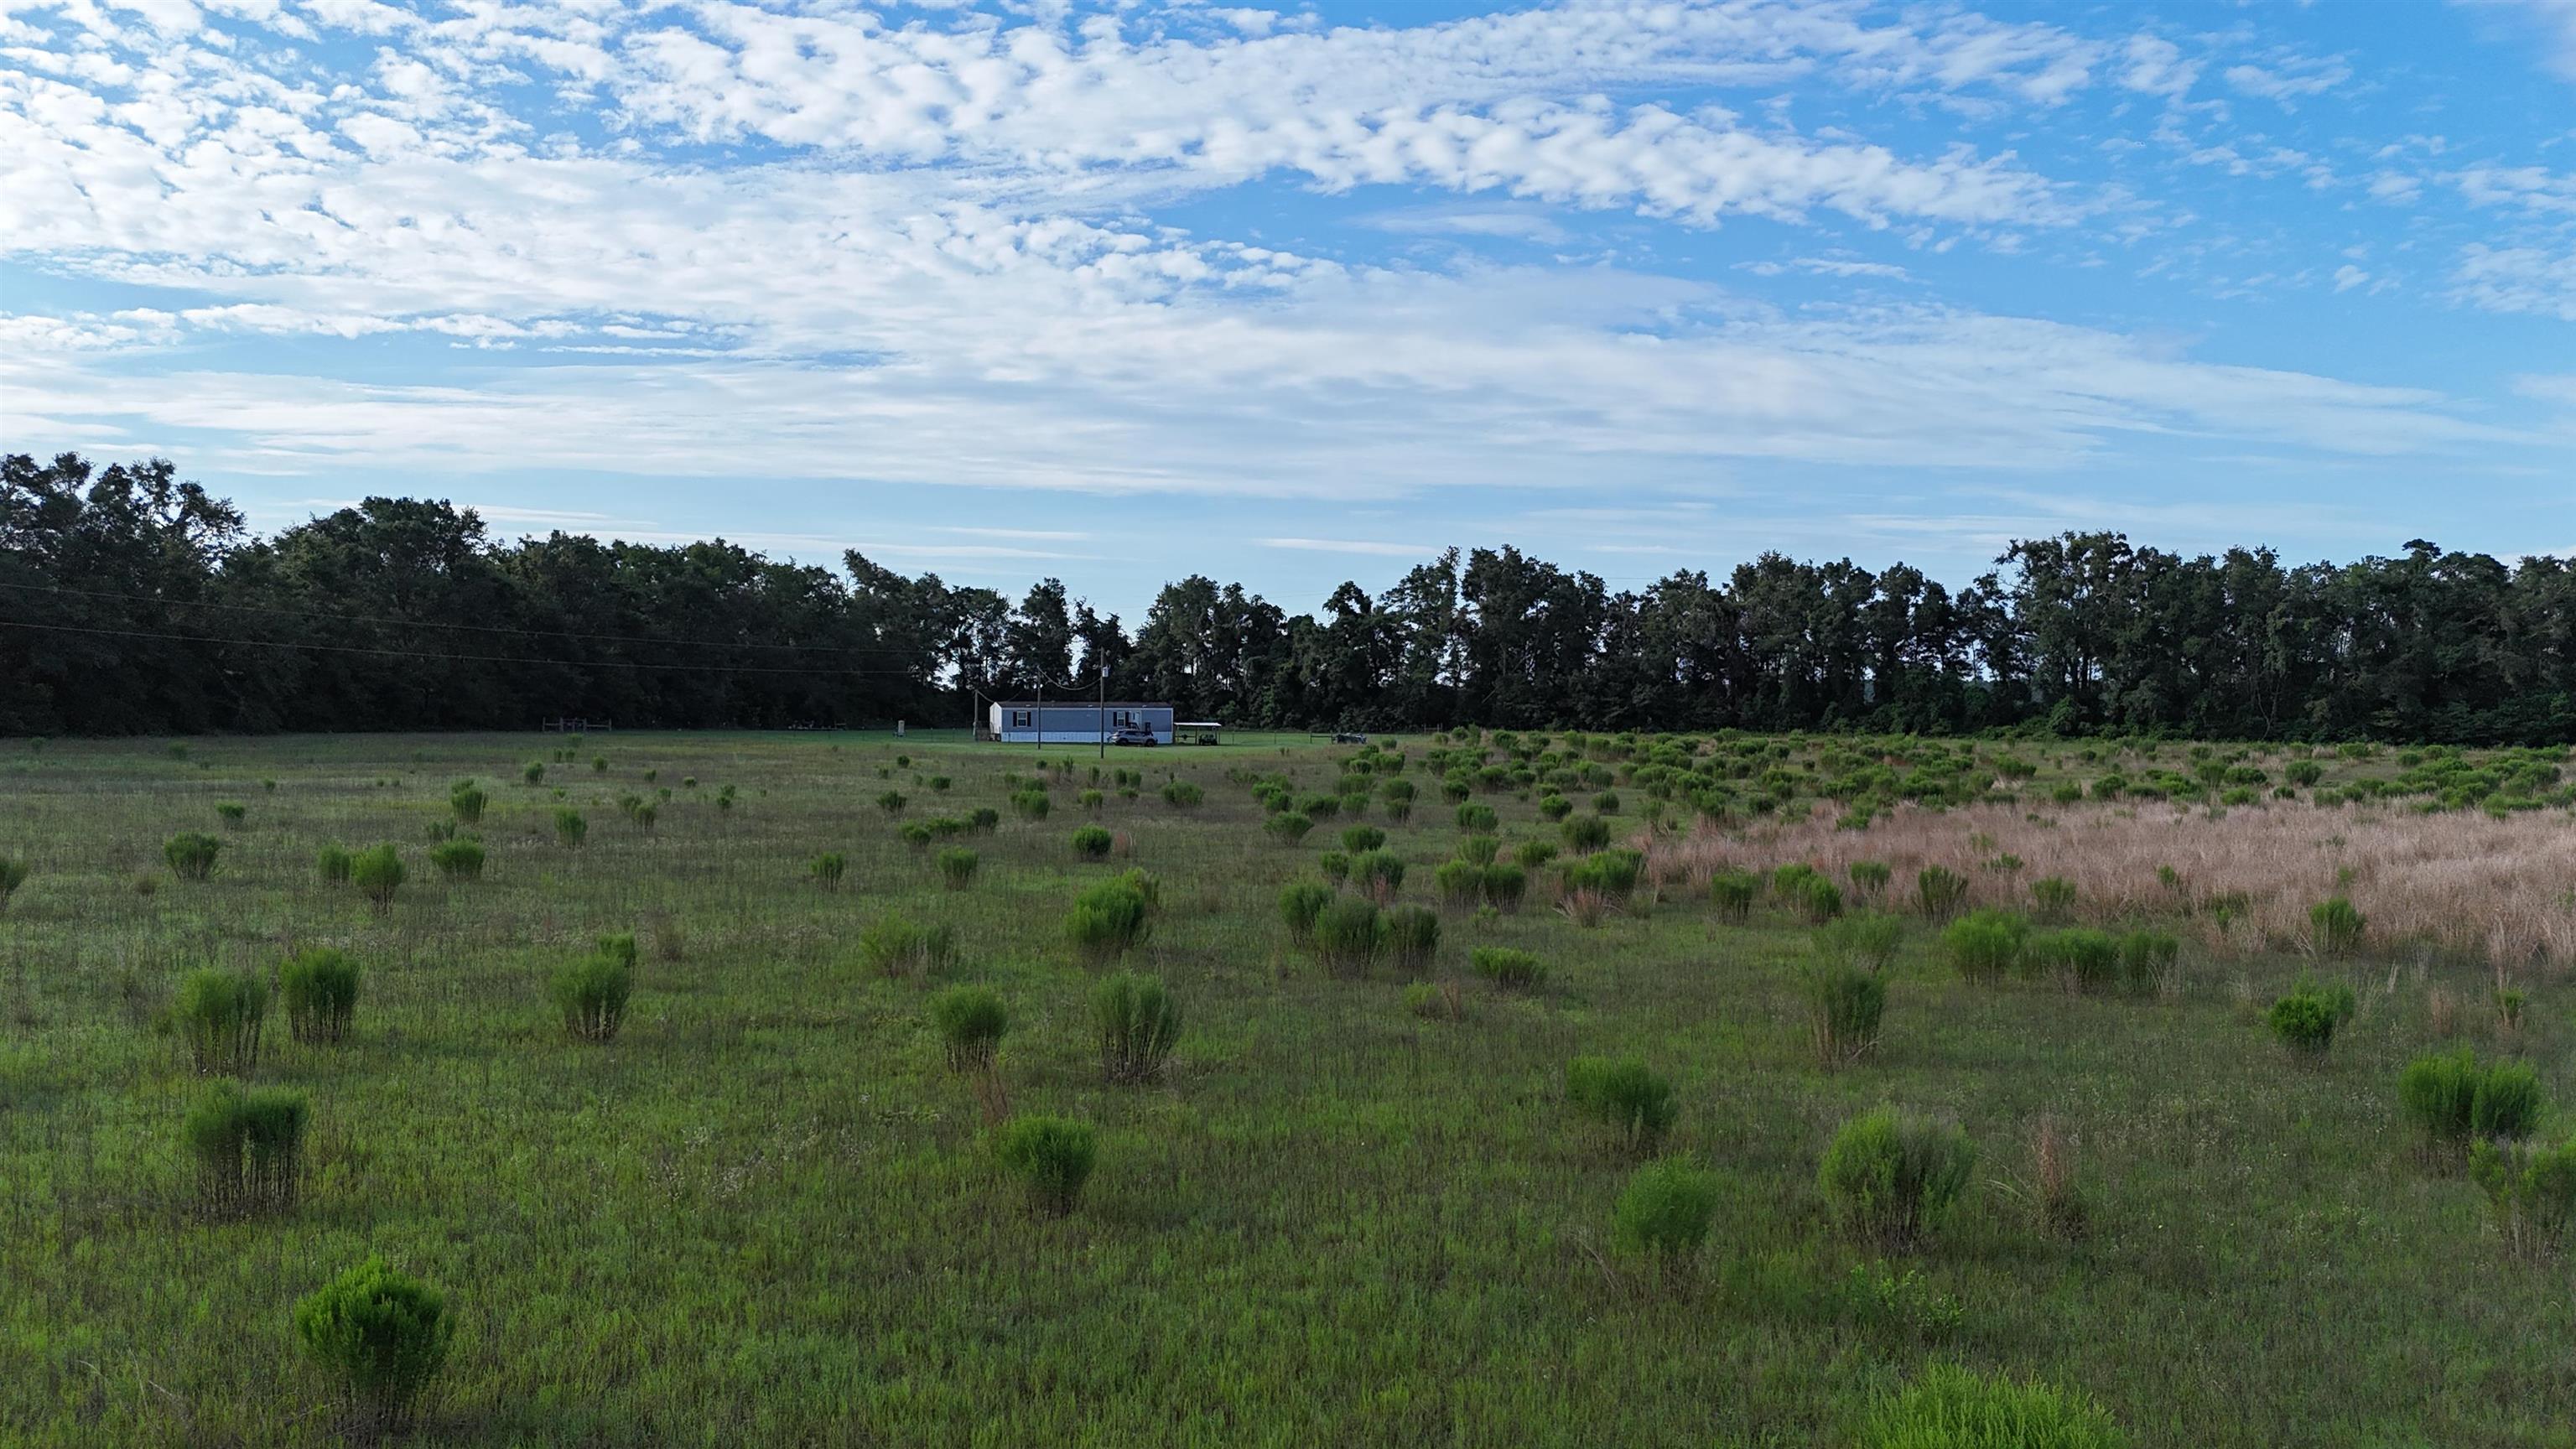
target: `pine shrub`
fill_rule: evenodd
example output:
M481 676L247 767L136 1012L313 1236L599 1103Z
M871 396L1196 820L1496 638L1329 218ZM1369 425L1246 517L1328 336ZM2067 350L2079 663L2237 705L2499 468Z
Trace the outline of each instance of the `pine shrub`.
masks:
M1872 861L1854 861L1846 867L1846 876L1856 891L1876 897L1884 892L1892 877L1891 867L1884 863Z
M1395 853L1381 849L1373 849L1350 856L1348 879L1358 889L1381 901L1389 899L1400 890L1407 870L1406 862Z
M2031 892L2036 911L2043 919L2063 920L2070 914L2077 898L2077 890L2073 883L2060 877L2044 877L2031 883Z
M1056 1117L1031 1115L1013 1119L1000 1136L997 1152L1004 1166L1023 1181L1033 1211L1052 1216L1066 1216L1074 1210L1096 1163L1096 1136L1091 1126Z
M857 944L864 965L881 976L895 978L929 974L944 969L955 956L955 928L946 924L923 926L896 912L879 916L860 932Z
M2330 958L2339 958L2351 954L2357 947L2365 930L2366 920L2347 898L2337 896L2318 903L2310 908L2311 944L2318 954Z
M979 852L971 848L959 846L942 849L936 856L936 864L946 888L950 890L965 890L971 885L980 864Z
M322 846L316 855L316 868L318 879L327 884L344 884L349 881L354 859L353 853L344 846L335 843Z
M451 792L449 799L451 810L459 823L470 826L479 823L489 802L488 793L480 789L470 780L458 784Z
M943 1044L950 1069L963 1072L986 1070L992 1065L998 1045L1008 1026L1008 1011L1000 996L988 986L968 985L954 987L933 999L930 1015Z
M1827 963L1862 968L1874 973L1883 970L1901 947L1904 927L1897 917L1875 912L1863 911L1827 922L1812 932L1810 946L1817 958Z
M1474 862L1463 860L1452 860L1437 867L1434 872L1434 884L1443 904L1453 907L1466 908L1475 906L1481 901L1484 891L1485 868Z
M182 832L165 841L164 858L176 876L186 880L203 881L210 876L223 846L221 839L199 832Z
M1458 842L1456 859L1480 866L1491 864L1497 859L1500 849L1499 837L1489 834L1471 834L1462 837Z
M1678 1276L1703 1246L1715 1216L1718 1200L1718 1185L1714 1175L1692 1167L1685 1159L1669 1158L1641 1167L1632 1177L1613 1211L1613 1243L1620 1251L1648 1259L1663 1275Z
M191 971L179 984L172 1015L196 1073L248 1076L257 1066L268 1002L268 988L258 977L207 968Z
M1330 886L1314 882L1292 882L1282 889L1279 899L1281 914L1293 940L1302 945L1311 942L1315 923L1319 915L1336 897Z
M1979 910L1953 921L1943 928L1939 941L1944 956L1966 981L1989 984L1999 981L2017 967L2027 934L2027 923L2016 914L1994 910Z
M1967 1187L1975 1160L1974 1147L1958 1127L1885 1105L1844 1123L1827 1149L1819 1169L1819 1187L1840 1222L1857 1235L1891 1249L1909 1248L1940 1225Z
M1613 1058L1586 1056L1569 1061L1566 1078L1568 1100L1573 1106L1606 1122L1630 1151L1653 1151L1678 1115L1678 1106L1669 1082L1651 1070L1639 1056Z
M2129 1442L2108 1413L2083 1394L1999 1378L1989 1379L1952 1365L1936 1363L1925 1368L1908 1387L1881 1399L1872 1409L1859 1438L1860 1449L2124 1449Z
M1439 916L1430 908L1406 904L1388 911L1385 918L1384 942L1391 964L1400 972L1415 974L1427 968L1436 954L1442 930Z
M1091 1000L1097 1045L1105 1079L1115 1083L1141 1083L1160 1077L1178 1041L1181 1025L1181 1011L1161 981L1149 976L1127 973L1105 979L1094 989Z
M1527 889L1527 874L1520 866L1497 862L1484 867L1482 888L1486 902L1498 911L1517 911Z
M1313 944L1318 958L1329 971L1351 975L1365 972L1383 945L1386 927L1383 914L1375 901L1361 895L1338 895L1316 916L1312 930Z
M375 1432L397 1430L406 1425L446 1359L453 1327L441 1292L371 1257L296 1304L295 1327L308 1356Z
M1456 822L1460 831L1471 834L1492 835L1498 828L1498 816L1492 806L1480 803L1466 803L1459 806L1456 813Z
M2576 1224L2576 1137L2553 1149L2531 1144L2479 1141L2471 1149L2469 1168L2471 1178L2486 1194L2500 1231L2515 1253L2534 1260L2558 1252L2568 1241L2571 1224Z
M296 1205L304 1173L304 1149L308 1110L304 1095L283 1089L242 1089L228 1080L210 1084L183 1120L182 1137L197 1168L199 1207L210 1215L229 1216L287 1212Z
M816 854L808 863L807 873L822 890L829 891L837 890L846 872L846 858L841 852L825 852Z
M1579 852L1596 851L1609 843L1611 833L1609 822L1600 816L1574 816L1563 821L1560 827L1562 837L1568 849Z
M486 851L479 841L468 837L447 840L433 847L429 853L430 862L445 877L452 880L478 880L486 860Z
M568 848L579 848L586 838L587 828L586 820L578 810L567 806L557 808L553 815L555 833L560 843Z
M1923 914L1934 921L1947 921L1957 915L1964 906L1969 885L1965 877L1942 866L1929 866L1919 872L1917 879L1917 899Z
M1105 828L1093 824L1078 828L1072 835L1071 842L1075 854L1080 858L1093 861L1106 860L1114 843L1114 836Z
M1204 802L1204 792L1202 787L1195 783L1178 779L1167 782L1160 793L1167 805L1177 809L1195 808Z
M1149 928L1152 905L1141 890L1124 877L1096 882L1082 890L1067 916L1067 933L1074 946L1088 960L1097 963L1118 959L1142 941Z
M1387 840L1386 832L1379 828L1363 825L1355 825L1342 831L1340 837L1343 848L1355 856L1379 850Z
M1885 1002L1885 981L1872 971L1844 962L1826 961L1809 966L1803 974L1803 987L1809 1007L1812 1040L1821 1063L1834 1067L1856 1060L1874 1051L1878 1043Z
M359 969L355 961L342 951L318 946L289 957L279 971L279 995L286 1010L293 1039L303 1044L335 1044L345 1039L350 1029L359 990Z
M380 910L388 907L405 878L406 870L394 846L387 844L378 844L356 854L352 861L351 881L363 895Z
M2342 1018L2333 995L2305 984L2274 1000L2266 1015L2266 1022L2276 1038L2298 1056L2310 1058L2322 1057L2329 1049Z
M576 1040L597 1043L611 1042L620 1030L632 990L633 963L631 954L623 957L602 950L560 967L550 982L550 995L568 1034Z
M231 830L239 830L243 827L246 817L246 807L238 803L217 803L215 810L224 826Z
M1282 845L1296 846L1313 827L1313 819L1301 812L1291 810L1272 814L1263 823L1263 830Z
M1033 788L1013 793L1009 800L1015 812L1023 819L1034 823L1046 819L1052 805L1046 790Z
M1471 966L1481 976L1505 989L1534 990L1545 982L1548 972L1546 964L1532 952L1516 948L1487 946L1474 948L1470 955Z
M1710 878L1709 889L1712 902L1720 918L1739 924L1748 920L1751 908L1759 889L1758 879L1747 873L1729 870L1714 873Z

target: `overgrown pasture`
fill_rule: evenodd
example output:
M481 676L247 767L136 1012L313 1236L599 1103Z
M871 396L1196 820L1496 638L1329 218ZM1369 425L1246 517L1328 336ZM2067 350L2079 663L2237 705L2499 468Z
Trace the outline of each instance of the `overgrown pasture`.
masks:
M1358 748L1284 736L1163 750L1005 749L941 734L423 735L0 744L0 1443L310 1446L388 1431L443 1445L1721 1445L2562 1446L2576 1443L2576 1242L2556 1193L2576 1194L2576 837L2563 753L1754 737L1423 736ZM1955 1402L2057 1425L2048 1439L1928 1438ZM362 1320L416 1351L370 1360Z

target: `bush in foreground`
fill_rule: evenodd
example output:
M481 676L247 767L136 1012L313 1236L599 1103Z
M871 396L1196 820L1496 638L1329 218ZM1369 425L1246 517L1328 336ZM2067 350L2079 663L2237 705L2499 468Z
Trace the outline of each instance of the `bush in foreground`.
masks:
M1092 994L1095 1034L1104 1076L1111 1082L1138 1084L1161 1076L1176 1045L1181 1025L1181 1011L1163 984L1155 978L1129 972L1102 981Z
M2532 1259L2555 1253L2566 1245L2571 1225L2576 1225L2576 1137L2554 1147L2480 1141L2472 1147L2468 1168L2472 1178L2486 1194L2499 1228L2513 1252Z
M941 849L935 858L944 886L950 890L966 890L971 884L980 866L980 854L973 848L958 846Z
M1641 1167L1632 1177L1613 1211L1613 1244L1623 1252L1646 1258L1665 1275L1679 1275L1702 1247L1714 1218L1718 1199L1716 1178L1678 1158L1670 1158Z
M1649 1151L1656 1147L1677 1116L1678 1108L1669 1082L1651 1070L1640 1057L1611 1058L1589 1056L1573 1058L1566 1070L1567 1097L1574 1106L1608 1123L1630 1150Z
M456 838L441 842L429 851L431 863L443 876L451 880L477 880L487 859L485 848L476 840L469 838Z
M388 1266L373 1256L297 1304L294 1325L308 1355L341 1394L347 1396L371 1429L393 1430L406 1424L446 1358L453 1327L441 1292Z
M268 1001L267 985L256 977L207 968L191 972L180 983L173 1010L176 1026L189 1052L194 1070L201 1074L248 1075L257 1065Z
M1878 1047L1885 1002L1885 981L1872 971L1841 962L1819 962L1805 970L1802 985L1809 1005L1812 1041L1820 1061L1830 1067L1854 1062Z
M619 1033L632 991L633 958L603 950L565 965L557 971L550 984L550 995L568 1034L577 1040L595 1043L611 1042Z
M335 843L325 845L316 852L316 875L324 884L345 884L350 880L355 855L344 846Z
M1548 972L1546 964L1532 952L1510 947L1489 946L1473 948L1470 958L1471 965L1478 974L1506 989L1533 990L1545 982Z
M2128 1440L2106 1411L2087 1397L2041 1385L1986 1378L1955 1366L1933 1363L1903 1389L1881 1399L1872 1410L1859 1438L1862 1449L2125 1449Z
M1958 1127L1892 1107L1880 1107L1853 1119L1838 1130L1819 1167L1819 1187L1838 1219L1856 1234L1893 1250L1910 1247L1939 1226L1965 1190L1975 1161L1975 1148Z
M280 969L279 986L293 1038L303 1044L335 1044L345 1039L352 1023L359 989L359 967L344 951L319 946L291 956Z
M200 832L182 832L169 838L164 845L165 860L176 876L186 880L202 881L210 877L224 844L216 837Z
M1078 896L1067 917L1067 935L1083 958L1096 963L1118 959L1142 941L1149 929L1152 906L1144 892L1127 876L1088 885Z
M2538 1127L2543 1101L2538 1075L2529 1065L2507 1061L2482 1065L2468 1048L2454 1052L2428 1054L2414 1058L2399 1076L2399 1095L2402 1111L2436 1151L2457 1153L2475 1138L2521 1138Z
M1004 1130L997 1148L1002 1163L1024 1182L1032 1209L1051 1216L1065 1216L1074 1210L1096 1162L1096 1138L1091 1126L1051 1116L1025 1116L1013 1120Z
M956 1071L977 1071L989 1068L1008 1025L1008 1010L999 995L988 987L968 985L950 989L933 1000L930 1015L944 1045L947 1064Z
M284 1212L294 1207L302 1183L307 1105L303 1095L279 1088L244 1091L228 1080L209 1086L183 1122L183 1137L197 1168L199 1204L208 1213L221 1216Z
M350 880L368 900L380 910L389 906L406 876L405 868L395 848L389 844L379 844L356 854L352 863Z
M2352 997L2349 987L2336 991L2303 982L2273 1002L2264 1019L2275 1038L2296 1055L2308 1059L2320 1058L2330 1049L2336 1031L2352 1011Z

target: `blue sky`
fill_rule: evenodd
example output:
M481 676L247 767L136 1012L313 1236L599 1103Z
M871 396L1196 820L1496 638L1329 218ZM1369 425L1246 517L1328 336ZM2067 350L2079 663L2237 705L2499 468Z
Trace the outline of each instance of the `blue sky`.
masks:
M2183 551L2265 541L2299 561L2395 551L2411 536L2504 554L2576 551L2576 0L2187 5L1475 4L623 4L600 0L0 0L0 447L170 456L273 529L371 492L436 495L481 508L496 530L735 540L819 562L854 546L892 567L1016 590L1044 574L1133 619L1165 578L1204 571L1310 609L1345 577L1375 588L1447 544L1513 544L1626 585L1777 550L1970 577L2011 537L2102 526Z

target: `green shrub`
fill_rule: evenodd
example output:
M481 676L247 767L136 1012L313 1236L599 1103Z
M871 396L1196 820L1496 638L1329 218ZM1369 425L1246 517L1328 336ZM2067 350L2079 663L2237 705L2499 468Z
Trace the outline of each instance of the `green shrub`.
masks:
M1011 1120L999 1139L998 1154L1004 1166L1023 1180L1032 1209L1046 1215L1063 1216L1072 1213L1095 1166L1096 1138L1090 1126L1051 1116L1024 1116Z
M1533 871L1543 868L1558 856L1558 848L1554 843L1543 840L1527 840L1514 847L1513 859L1522 869ZM1490 837L1474 837L1479 840Z
M971 848L961 846L942 849L936 856L936 864L946 888L952 890L964 890L970 886L977 872L980 862L979 852Z
M2302 787L2312 787L2322 779L2323 767L2314 761L2293 761L2284 767L2284 776L2291 784Z
M846 872L846 858L841 852L825 852L816 854L808 863L807 873L825 891L837 890Z
M2567 1242L2571 1223L2576 1223L2576 1137L2552 1149L2534 1145L2480 1141L2471 1148L2469 1167L2471 1178L2486 1194L2499 1227L2511 1249L2523 1256L2537 1258L2555 1252Z
M1310 943L1316 918L1335 899L1335 893L1329 886L1314 882L1293 882L1282 888L1279 899L1281 915L1294 941L1303 944Z
M1714 873L1710 878L1709 889L1712 902L1720 918L1737 923L1748 921L1751 908L1760 888L1758 878L1741 871L1726 870Z
M1085 789L1077 795L1077 803L1084 811L1097 815L1106 801L1103 792L1097 789Z
M2143 928L2124 933L2119 939L2120 969L2124 986L2133 993L2146 994L2159 989L2173 974L2180 955L2180 940L2170 932Z
M193 1069L201 1074L249 1075L257 1066L268 1000L267 986L255 976L205 968L190 972L179 984L173 1008L173 1021L189 1052Z
M1067 917L1067 933L1073 945L1087 959L1096 963L1118 959L1142 941L1149 929L1152 904L1135 885L1124 877L1095 883L1085 888L1077 897Z
M1456 814L1456 822L1460 831L1472 834L1492 835L1498 828L1498 817L1492 806L1480 803L1468 803L1459 805Z
M1079 858L1096 861L1106 859L1114 843L1114 835L1104 827L1087 825L1076 829L1071 838L1072 849Z
M1661 1272L1677 1275L1702 1248L1715 1215L1719 1195L1715 1177L1675 1157L1643 1166L1632 1177L1614 1209L1613 1242L1620 1251L1650 1259Z
M524 765L522 773L523 782L531 787L542 783L546 770L546 764L533 761Z
M553 818L555 833L560 843L568 848L579 848L586 838L587 829L586 820L578 810L570 807L560 807L555 810Z
M967 821L968 828L975 833L991 833L998 828L1000 817L999 811L991 807L976 807L969 815Z
M631 969L639 963L640 955L637 940L633 932L602 934L596 938L595 949L601 954L621 963Z
M322 846L316 855L316 867L318 879L328 884L344 884L349 881L354 860L353 853L343 846L335 843Z
M1152 977L1129 973L1105 979L1095 989L1091 998L1097 1043L1104 1076L1113 1083L1147 1082L1161 1076L1178 1041L1182 1013L1162 982Z
M2276 1038L2298 1055L2305 1057L2319 1057L2328 1050L2342 1018L2331 995L2303 984L2275 1000L2267 1012L2266 1021Z
M1520 866L1496 862L1484 866L1482 890L1487 903L1499 911L1517 911L1526 891L1527 875Z
M1305 814L1293 810L1271 814L1263 823L1263 830L1281 844L1291 846L1298 844L1313 827L1313 820Z
M1574 1106L1607 1122L1630 1150L1652 1151L1675 1120L1678 1110L1670 1084L1634 1055L1616 1059L1586 1056L1575 1058L1568 1064L1566 1078L1568 1099Z
M1565 820L1559 828L1567 848L1579 852L1587 852L1597 850L1606 845L1611 837L1609 822L1598 816L1575 816Z
M210 1085L185 1117L181 1134L197 1169L199 1202L204 1210L216 1216L291 1211L299 1195L303 1174L307 1103L301 1094L281 1089L256 1089L246 1092L227 1080Z
M862 962L877 974L890 978L924 975L944 969L955 956L955 929L946 923L923 926L898 913L890 912L875 919L858 934L857 943Z
M229 829L238 830L244 825L246 817L246 807L238 803L217 803L215 810L224 826Z
M2118 939L2103 931L2083 928L2071 928L2046 932L2028 938L2022 956L2027 968L2035 972L2055 972L2065 983L2085 993L2109 992L2121 985L2120 946Z
M1000 996L988 986L968 985L948 989L932 1001L930 1015L943 1044L949 1068L959 1071L979 1071L990 1067L1008 1024L1008 1011Z
M1377 902L1360 895L1338 895L1317 915L1312 928L1313 944L1318 958L1329 971L1354 974L1366 971L1384 943L1386 924Z
M379 909L387 908L405 878L406 870L395 848L389 844L378 844L356 854L352 861L351 882Z
M1844 905L1841 892L1830 880L1818 874L1811 873L1797 879L1789 892L1784 893L1784 900L1813 925L1820 925L1841 915Z
M210 876L223 846L221 839L199 832L182 832L165 841L164 858L176 876L186 880L203 881Z
M376 1431L397 1430L407 1422L446 1359L453 1328L442 1293L371 1258L296 1304L295 1327L308 1356Z
M2124 1449L2128 1441L2107 1412L2082 1394L1982 1377L1957 1366L1930 1364L1907 1388L1881 1399L1873 1408L1860 1436L1860 1449Z
M2544 1108L2543 1092L2536 1070L2526 1063L2507 1061L2491 1065L2483 1071L2471 1106L2471 1131L2481 1139L2519 1139L2537 1132Z
M359 989L359 967L344 951L318 946L289 957L280 968L279 993L287 1013L292 1037L301 1044L334 1044L346 1038L352 1022Z
M1416 973L1429 966L1436 953L1442 930L1439 916L1426 906L1406 905L1389 909L1384 919L1383 940L1391 963L1399 972Z
M1204 794L1202 787L1195 783L1178 779L1167 782L1160 793L1166 804L1174 808L1185 809L1197 807L1203 802Z
M1400 856L1382 849L1374 849L1350 856L1347 876L1354 886L1380 900L1389 898L1399 891L1406 873L1406 864Z
M1896 917L1880 913L1863 911L1828 922L1812 931L1811 948L1819 959L1834 964L1859 967L1874 972L1884 969L1902 945L1903 923Z
M1435 886L1443 903L1455 907L1471 907L1479 903L1483 896L1485 867L1468 860L1453 860L1436 867L1434 874Z
M1504 988L1521 990L1534 989L1544 983L1548 973L1547 965L1532 952L1515 948L1488 946L1473 948L1470 957L1471 965L1478 974Z
M1033 787L1010 795L1010 802L1015 812L1023 819L1034 823L1045 819L1051 810L1051 801L1045 790Z
M478 879L487 858L485 849L478 840L467 837L447 840L433 847L429 853L431 864L445 877L452 880L469 880Z
M1493 863L1499 855L1500 842L1498 837L1488 834L1474 834L1462 837L1459 841L1455 858L1481 867Z
M2357 948L2365 929L2365 919L2347 898L2338 896L2318 903L2310 908L2311 942L2318 954L2331 958L2346 956Z
M2031 892L2037 913L2046 919L2064 919L2071 911L2076 901L2078 892L2073 883L2059 877L2047 877L2031 882Z
M475 786L472 780L458 783L448 799L456 821L469 826L479 823L489 801L488 793Z
M1819 1188L1840 1221L1856 1234L1890 1248L1907 1248L1938 1227L1966 1188L1976 1158L1973 1146L1959 1128L1892 1107L1880 1107L1844 1123L1828 1147L1819 1170Z
M1847 878L1856 890L1874 896L1883 892L1892 878L1892 870L1886 863L1872 861L1854 861L1846 867Z
M1875 972L1845 962L1827 961L1806 968L1802 983L1809 1007L1812 1040L1820 1060L1830 1067L1856 1060L1877 1048L1885 1002L1885 982Z
M632 990L633 959L603 951L586 956L559 968L550 982L550 996L568 1034L577 1040L602 1044L613 1040L619 1032Z
M890 815L900 814L908 803L905 796L898 791L890 789L875 796L875 802L881 811Z
M1946 921L1957 915L1964 905L1968 887L1966 878L1944 867L1932 866L1919 871L1917 879L1917 899L1923 914L1936 921Z
M1364 825L1355 825L1344 830L1340 837L1343 848L1355 856L1379 850L1386 843L1387 835L1382 829Z
M1980 910L1953 921L1943 928L1940 939L1943 955L1965 980L1982 983L1997 982L2017 966L2027 932L2026 922L2015 914L1992 910Z

